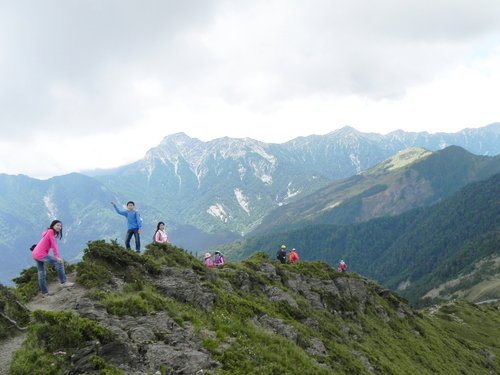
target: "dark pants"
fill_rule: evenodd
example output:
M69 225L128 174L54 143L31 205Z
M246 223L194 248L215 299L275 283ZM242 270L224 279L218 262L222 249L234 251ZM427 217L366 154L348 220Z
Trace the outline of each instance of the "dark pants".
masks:
M134 236L136 252L140 253L140 236L138 230L139 229L129 229L127 232L125 243L127 249L130 249L130 243L132 236Z

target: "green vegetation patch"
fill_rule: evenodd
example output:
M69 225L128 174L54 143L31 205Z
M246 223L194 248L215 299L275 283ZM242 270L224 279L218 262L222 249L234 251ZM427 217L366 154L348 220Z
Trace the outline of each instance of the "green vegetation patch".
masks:
M25 306L19 302L14 292L10 289L0 284L0 341L8 337L15 332L24 328L29 323L29 312Z
M127 282L134 282L138 280L142 280L146 275L157 275L159 272L159 264L153 262L151 258L141 256L133 251L123 248L115 241L108 243L102 240L89 242L87 245L82 260L78 265L78 281L88 288L100 288L113 285L113 277L118 277Z
M37 310L32 313L32 321L28 330L28 336L21 349L15 353L11 364L10 375L39 374L61 374L71 366L71 355L78 349L88 345L94 345L97 340L101 344L111 343L114 338L113 333L101 326L96 322L86 318L82 318L70 312L62 311L54 312ZM107 367L100 363L95 369Z
M206 274L208 271L201 261L189 254L185 250L169 244L149 244L146 248L144 255L148 260L162 266L185 268L190 268L199 274Z

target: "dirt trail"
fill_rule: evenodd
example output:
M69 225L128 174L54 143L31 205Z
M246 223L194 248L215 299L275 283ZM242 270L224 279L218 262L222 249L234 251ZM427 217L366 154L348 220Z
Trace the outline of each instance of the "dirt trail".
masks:
M5 341L0 343L0 374L4 375L8 374L8 371L13 354L20 348L25 339L26 335L25 333L20 333L19 335L10 338Z
M74 310L79 299L86 294L87 290L76 283L73 287L64 288L57 282L53 282L48 285L50 295L46 297L42 297L39 293L33 300L26 305L30 311L39 310L55 311L58 310ZM0 375L4 375L8 374L8 370L14 353L20 348L26 337L26 333L19 333L19 334L0 343ZM74 282L76 275L72 274L68 276L68 281Z

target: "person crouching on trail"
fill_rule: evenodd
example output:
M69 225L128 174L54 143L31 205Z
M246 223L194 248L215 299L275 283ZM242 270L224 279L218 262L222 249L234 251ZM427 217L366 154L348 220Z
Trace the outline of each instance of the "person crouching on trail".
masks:
M342 260L341 260L338 266L338 272L345 273L347 269L347 264Z
M294 247L288 255L289 263L296 263L299 259L299 258L298 254L295 248Z
M281 245L280 250L279 249L276 255L276 258L283 264L285 264L287 260L286 246L285 245Z

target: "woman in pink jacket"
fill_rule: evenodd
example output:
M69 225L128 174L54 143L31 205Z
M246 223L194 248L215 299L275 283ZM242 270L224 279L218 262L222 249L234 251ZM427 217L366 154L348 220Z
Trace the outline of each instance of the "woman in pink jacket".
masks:
M38 281L40 290L43 296L48 295L48 291L46 283L45 272L45 263L54 265L60 282L62 287L68 287L73 286L73 283L67 281L64 269L64 263L63 259L59 257L58 248L56 238L62 239L62 223L58 220L53 220L49 227L42 235L42 237L31 253L37 265L38 273ZM49 255L49 250L52 249L53 255Z

